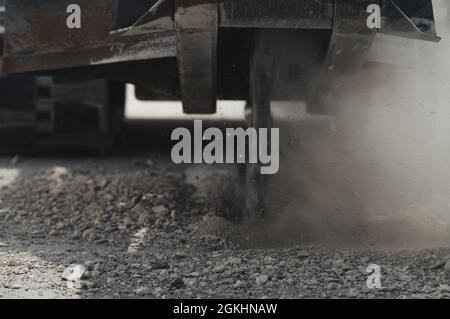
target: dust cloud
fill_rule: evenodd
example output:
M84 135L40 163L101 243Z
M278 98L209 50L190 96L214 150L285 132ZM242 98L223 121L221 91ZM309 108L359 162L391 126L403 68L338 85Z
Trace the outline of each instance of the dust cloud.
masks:
M277 246L301 244L324 244L356 247L417 248L447 246L450 241L450 5L447 1L434 1L438 33L443 38L440 44L380 35L376 38L368 60L361 71L348 80L335 100L338 116L307 115L303 103L274 102L275 126L281 127L282 141L280 173L271 181L267 201L272 216L253 236L257 246Z

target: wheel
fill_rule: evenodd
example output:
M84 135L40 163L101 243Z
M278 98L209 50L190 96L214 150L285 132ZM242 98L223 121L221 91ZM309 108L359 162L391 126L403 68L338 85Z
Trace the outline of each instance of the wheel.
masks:
M248 105L246 112L248 126L258 129L267 127L269 134L269 142L271 129L276 127L280 129L281 146L283 143L283 137L288 138L290 134L285 122L290 120L290 115L296 118L301 111L301 107L311 94L311 88L321 70L326 53L327 33L320 30L280 30L258 29L254 31L254 43L251 56L250 79L250 89ZM244 220L254 223L263 220L272 214L270 204L272 193L271 187L280 179L273 175L261 175L261 163L247 164L241 169L241 179L244 186L242 206ZM282 150L283 154L282 163L289 162L290 149ZM279 171L284 171L282 166Z
M14 76L10 77L0 77L0 153L28 153L37 151L58 150L92 150L104 153L112 146L114 138L117 134L124 117L125 85L106 80L95 80L77 81L47 77Z
M271 141L270 132L272 125L271 105L273 82L273 70L274 60L273 47L268 41L267 33L263 30L255 30L254 41L253 54L251 58L250 77L250 85L249 102L246 111L246 117L248 128L254 128L258 131L262 128L268 129L268 141ZM266 192L269 175L261 175L261 164L258 157L258 163L246 163L243 170L244 196L244 218L247 222L252 223L258 222L266 216Z

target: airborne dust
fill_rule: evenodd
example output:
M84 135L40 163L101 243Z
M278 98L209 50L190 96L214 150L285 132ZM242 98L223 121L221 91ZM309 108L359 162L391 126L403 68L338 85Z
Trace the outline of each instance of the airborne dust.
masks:
M333 97L338 116L307 115L303 103L284 102L274 103L275 126L280 126L282 142L280 172L272 181L267 199L273 217L250 237L253 246L281 246L301 244L319 244L363 248L417 248L447 246L450 241L450 4L446 1L434 1L438 34L443 38L441 43L432 43L381 35L377 36L367 62L360 72L347 80L339 95Z

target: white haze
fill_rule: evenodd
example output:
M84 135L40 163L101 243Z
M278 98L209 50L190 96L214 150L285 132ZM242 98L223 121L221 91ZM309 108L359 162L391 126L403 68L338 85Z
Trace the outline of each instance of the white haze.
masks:
M438 33L443 38L440 44L378 35L369 56L369 61L361 72L348 80L343 91L335 100L340 111L337 118L306 116L301 106L287 103L276 103L274 112L278 117L278 123L284 131L284 147L282 151L281 172L272 182L268 200L274 216L256 237L261 245L281 245L303 243L321 243L340 245L407 248L418 247L445 246L450 242L450 4L446 1L434 1ZM290 115L280 120L280 113Z

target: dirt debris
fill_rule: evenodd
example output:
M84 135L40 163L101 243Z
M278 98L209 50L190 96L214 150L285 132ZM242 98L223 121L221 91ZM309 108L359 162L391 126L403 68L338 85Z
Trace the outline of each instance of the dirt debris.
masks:
M0 245L0 295L4 298L175 298L268 298L401 298L408 297L429 298L450 298L448 262L449 250L441 249L406 251L378 252L374 250L337 250L300 245L290 248L266 249L245 249L229 234L242 229L217 215L217 200L211 195L200 197L194 184L186 183L189 168L171 167L166 161L154 159L151 166L134 165L132 161L115 159L83 161L23 159L18 165L21 173L0 191L1 212L0 242L8 244ZM367 269L369 264L379 264L382 274L382 289L369 289L366 284L368 276ZM63 280L67 273L73 274L76 265L79 279ZM208 168L214 176L214 168Z

